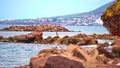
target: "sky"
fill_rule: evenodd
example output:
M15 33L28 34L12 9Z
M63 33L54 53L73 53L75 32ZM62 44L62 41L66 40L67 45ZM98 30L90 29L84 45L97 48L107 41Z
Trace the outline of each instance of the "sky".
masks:
M112 1L115 1L113 0L0 0L0 20L7 20L22 19L33 19L37 18L46 17L58 16L72 14L86 12L90 11L95 9Z

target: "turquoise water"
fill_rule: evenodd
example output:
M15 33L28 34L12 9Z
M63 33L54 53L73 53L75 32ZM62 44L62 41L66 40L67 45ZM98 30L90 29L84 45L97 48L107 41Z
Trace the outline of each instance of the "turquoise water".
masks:
M96 33L97 34L105 34L103 33L109 34L108 30L104 27L102 26L64 26L67 28L72 31L81 31L81 33L90 34Z
M58 45L42 44L34 44L18 43L10 43L0 42L0 68L12 68L16 66L29 64L30 58L35 55L38 54L39 51L45 48L53 48L57 46ZM107 33L108 35L108 31L102 26L64 26L67 28L72 31L82 31L80 32L58 32L58 35L61 37L68 35L69 36L75 35L79 33L92 34L94 33L101 34ZM0 35L4 36L5 37L14 36L16 35L27 34L31 32L27 32L21 31L23 32L18 31L20 32L14 31L0 31ZM43 32L43 38L45 38L50 35L50 36L54 36L57 34L54 32ZM113 41L107 40L99 40L100 43L108 42L110 43ZM1 28L7 27L7 26L0 25L0 29ZM59 46L62 48L63 48L67 47L64 45ZM94 44L93 46L88 47L84 47L86 48L95 47Z

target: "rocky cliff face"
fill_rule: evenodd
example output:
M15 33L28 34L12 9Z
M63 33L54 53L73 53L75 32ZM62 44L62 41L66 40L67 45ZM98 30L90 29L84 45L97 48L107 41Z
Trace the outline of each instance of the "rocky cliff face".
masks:
M111 35L115 36L117 36L115 35L120 36L120 0L116 0L115 3L114 2L111 6L106 9L106 12L105 10L101 17L103 21L103 25L107 28Z

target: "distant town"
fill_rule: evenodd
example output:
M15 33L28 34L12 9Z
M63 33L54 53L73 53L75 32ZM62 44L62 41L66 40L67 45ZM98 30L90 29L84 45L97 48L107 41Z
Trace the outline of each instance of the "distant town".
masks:
M107 4L102 6L101 7L89 12L79 13L67 15L52 17L43 18L29 19L25 19L11 20L0 21L0 24L16 25L31 25L46 24L50 24L59 25L63 25L68 26L66 25L73 26L96 26L101 25L102 22L100 17L103 12L104 10L105 12L105 10L108 6L112 4L112 2L111 2Z

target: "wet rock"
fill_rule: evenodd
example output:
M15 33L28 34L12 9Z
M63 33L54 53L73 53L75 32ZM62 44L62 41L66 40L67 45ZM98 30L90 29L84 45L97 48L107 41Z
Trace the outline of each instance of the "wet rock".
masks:
M26 35L24 35L14 36L13 39L17 42L32 43L39 43L39 41L43 40L42 33L40 32L32 32L34 33L30 33Z
M86 41L86 45L97 44L99 42L97 40L92 37L87 37L83 39Z
M14 36L14 39L18 42L26 42L27 38L27 36L25 35L22 35L18 36Z
M111 5L111 6L106 9L106 11L102 14L101 18L103 22L103 24L107 29L110 33L111 35L115 36L117 36L115 35L120 36L120 28L119 30L120 26L120 0L116 0L116 2Z
M5 38L1 39L1 42L11 42L7 39L9 38Z
M43 40L42 33L43 32L34 32L29 34L33 35L35 40L34 39L34 43L39 43L40 40Z
M26 44L27 43L33 43L35 39L35 36L31 33L30 32L27 36Z
M12 37L8 37L9 42L15 42L15 39Z
M70 37L69 40L69 44L78 44L76 43L81 42L81 39L74 37Z
M0 36L0 40L4 39L3 38L3 36Z
M53 38L53 44L61 44L62 38Z
M50 36L49 36L45 39L46 43L50 43L50 45L53 41L53 38Z
M81 46L83 45L86 45L86 41L82 40L80 41L76 44Z
M69 43L69 36L64 36L61 41L61 44L65 44L68 45Z
M49 58L48 59L48 60L45 65L45 68L84 68L81 62L75 61L76 60L71 60L67 58L60 56L53 56Z

